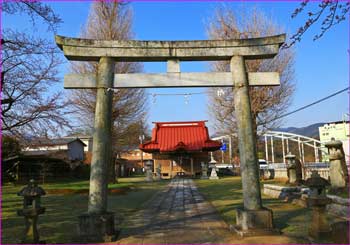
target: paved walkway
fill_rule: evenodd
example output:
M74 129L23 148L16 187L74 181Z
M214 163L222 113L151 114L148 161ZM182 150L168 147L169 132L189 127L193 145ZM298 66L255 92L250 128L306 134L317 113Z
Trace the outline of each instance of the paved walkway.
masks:
M154 196L142 211L141 210L131 217L127 217L127 228L122 230L117 242L119 244L172 244L176 243L187 244L193 244L228 243L232 238L232 232L230 232L227 225L218 215L215 209L206 201L202 197L191 179L175 179L170 182L168 188Z

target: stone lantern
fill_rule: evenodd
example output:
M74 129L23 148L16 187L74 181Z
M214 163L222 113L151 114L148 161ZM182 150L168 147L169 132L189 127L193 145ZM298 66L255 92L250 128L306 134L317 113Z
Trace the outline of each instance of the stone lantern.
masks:
M147 161L145 165L146 169L145 167L146 171L146 181L151 182L153 181L153 174L152 167L152 163L151 161Z
M211 151L211 159L209 163L211 166L211 174L209 178L210 179L219 179L217 175L216 169L216 165L217 161L214 159L213 154Z
M45 213L45 207L41 207L41 196L46 194L44 190L40 187L37 184L32 178L26 187L24 187L21 191L16 194L23 197L23 209L17 211L18 216L24 216L25 224L25 229L24 234L22 239L22 243L31 243L35 244L40 243L45 243L39 240L39 235L37 225L39 215Z
M334 190L346 188L348 184L349 179L348 178L348 170L346 164L345 158L345 154L343 149L342 142L333 138L332 137L331 141L326 143L325 146L328 148L329 154L330 167L329 172L331 187Z
M290 152L285 156L285 158L287 161L287 171L288 181L287 183L299 185L300 184L302 184L302 170L300 161L295 158L297 157Z
M312 218L311 223L309 227L309 233L310 237L315 238L313 239L325 238L330 234L331 230L326 214L326 205L331 203L331 199L326 197L326 187L330 185L328 181L320 176L317 171L313 171L311 177L312 178L307 179L305 183L310 189L309 195L307 199L308 206L312 209Z

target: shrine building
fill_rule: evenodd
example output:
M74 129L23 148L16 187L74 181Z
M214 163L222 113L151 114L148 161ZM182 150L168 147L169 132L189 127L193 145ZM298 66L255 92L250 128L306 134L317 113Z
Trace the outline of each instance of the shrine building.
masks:
M221 147L221 142L212 140L209 137L208 129L205 124L206 121L190 121L186 122L155 122L155 126L152 131L152 140L140 145L140 149L144 152L148 153L152 153L153 163L153 173L160 165L162 178L172 178L178 175L193 176L199 176L201 172L201 162L208 164L209 160L208 156L208 152L215 151Z

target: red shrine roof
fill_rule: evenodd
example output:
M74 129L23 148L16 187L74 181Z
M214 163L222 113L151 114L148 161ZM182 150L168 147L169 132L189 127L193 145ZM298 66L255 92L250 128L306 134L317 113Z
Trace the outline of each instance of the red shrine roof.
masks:
M142 151L151 153L154 152L161 152L159 153L168 152L184 151L188 152L209 151L213 151L218 150L221 146L221 142L212 140L209 138L208 129L205 125L205 121L190 121L186 122L155 122L155 126L152 131L152 140L143 144L140 144L140 148Z

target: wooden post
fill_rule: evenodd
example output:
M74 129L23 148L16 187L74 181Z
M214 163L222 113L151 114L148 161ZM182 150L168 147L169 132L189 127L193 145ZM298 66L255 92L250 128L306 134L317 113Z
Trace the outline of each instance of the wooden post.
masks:
M268 163L269 158L268 155L268 147L267 136L263 137L265 138L265 152L266 162Z
M171 180L172 177L173 166L173 162L171 159L170 161L170 173L169 174Z
M191 175L193 178L194 174L193 164L193 160L192 156L190 160L191 168Z

